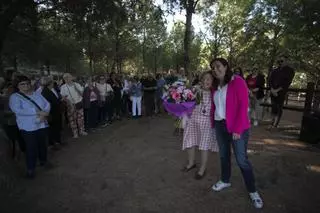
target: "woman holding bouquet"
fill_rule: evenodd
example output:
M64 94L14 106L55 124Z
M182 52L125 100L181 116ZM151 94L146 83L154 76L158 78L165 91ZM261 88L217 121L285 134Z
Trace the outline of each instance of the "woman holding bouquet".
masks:
M213 86L214 87L212 96L213 98L212 111L211 115L214 127L216 132L216 136L219 148L221 167L221 179L211 187L215 191L220 191L231 186L230 182L231 170L231 146L232 146L238 166L239 166L250 197L253 203L256 208L262 208L263 202L255 187L255 180L252 166L248 159L247 148L249 137L249 133L250 123L248 115L249 100L248 95L248 89L244 79L232 73L232 72L226 59L220 58L215 58L210 64L215 78Z
M199 91L200 95L200 102L195 108L190 118L187 123L186 128L184 132L183 143L183 150L187 149L188 155L188 165L184 167L183 171L188 172L196 167L195 160L195 150L197 146L201 152L201 164L200 168L195 175L195 179L199 180L203 178L205 174L208 159L209 151L218 152L218 147L211 124L211 120L210 116L212 104L211 91L212 87L213 77L211 72L206 72L202 75L201 82L201 90Z

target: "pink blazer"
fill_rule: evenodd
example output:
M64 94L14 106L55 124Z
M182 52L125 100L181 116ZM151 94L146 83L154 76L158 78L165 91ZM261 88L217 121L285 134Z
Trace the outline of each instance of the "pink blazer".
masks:
M249 102L248 92L248 88L245 81L240 77L235 75L232 79L227 85L226 104L226 123L227 129L229 133L233 133L242 134L246 130L250 128L250 122L248 114ZM212 123L212 127L214 127L214 119L215 109L214 98L212 98L211 119ZM212 92L212 97L214 97L215 91L214 89Z

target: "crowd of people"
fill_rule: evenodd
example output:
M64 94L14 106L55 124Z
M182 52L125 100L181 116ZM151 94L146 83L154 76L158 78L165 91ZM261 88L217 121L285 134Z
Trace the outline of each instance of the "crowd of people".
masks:
M52 167L47 158L47 148L59 149L63 145L62 132L68 124L74 138L86 136L98 128L110 125L115 121L127 118L139 119L143 113L149 117L162 111L162 95L164 87L177 81L188 82L182 69L177 73L171 69L166 76L158 73L155 78L151 75L147 75L141 78L137 76L126 76L113 73L106 75L90 76L84 79L77 79L69 73L65 73L60 81L55 81L51 76L42 77L38 82L23 75L17 75L6 80L0 79L1 93L1 121L3 129L12 143L14 151L17 142L20 149L26 155L27 178L34 178L37 162L41 162L39 166ZM201 165L195 176L198 181L205 176L209 154L209 151L220 153L221 169L221 179L211 187L215 191L220 191L230 186L231 166L231 145L233 148L234 154L241 171L252 202L256 208L262 208L263 204L262 200L256 189L252 166L248 159L247 152L247 146L249 139L250 119L256 127L262 118L261 103L265 95L264 89L266 80L264 75L255 66L245 79L242 70L238 68L232 71L226 59L218 58L210 62L211 70L195 76L191 84L201 86L201 100L186 123L183 140L183 150L187 150L188 156L188 164L183 168L183 172L188 172L195 168L195 150L196 146L201 152ZM272 128L277 127L282 114L284 98L294 76L294 70L285 62L287 58L283 56L279 61L279 67L272 72L268 80L271 90L272 110L274 117Z
M18 73L14 73L5 79L0 78L1 96L0 102L1 120L1 126L11 143L12 147L12 156L16 157L16 144L18 144L19 150L25 154L27 167L27 177L32 179L35 175L35 170L38 159L41 166L51 167L47 160L47 149L50 148L57 150L61 149L64 143L62 136L63 131L67 129L71 130L74 139L85 136L99 128L107 126L118 120L130 118L137 119L141 117L143 112L147 116L151 117L162 111L162 105L161 101L163 89L168 82L175 81L179 77L171 70L168 75L157 74L155 77L150 74L142 77L116 74L117 73L103 74L101 75L77 78L68 73L63 74L62 79L54 79L50 76L44 76L37 79L28 77Z

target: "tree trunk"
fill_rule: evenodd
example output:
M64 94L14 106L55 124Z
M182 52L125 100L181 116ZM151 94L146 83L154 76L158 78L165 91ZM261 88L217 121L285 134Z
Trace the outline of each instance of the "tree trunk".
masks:
M3 71L2 62L2 52L4 44L8 31L10 25L17 16L22 12L30 5L34 4L34 0L19 0L15 1L10 1L2 2L0 3L1 9L3 9L0 14L0 64L0 72Z
M145 72L146 62L146 55L145 57L146 51L145 43L146 37L146 30L144 27L143 34L143 43L142 50L143 64L143 73ZM148 70L148 75L149 73L149 68Z
M119 49L120 51L120 41L119 34L118 31L116 35L115 50L115 56L114 60L115 64L114 64L117 69L117 72L120 73L120 69L119 71L120 68L119 64L120 60Z
M15 71L19 70L18 69L18 60L16 55L14 55L13 62L13 66Z
M186 24L184 40L184 66L185 72L188 77L189 80L191 80L192 76L190 70L189 71L190 61L189 52L191 40L191 36L192 20L192 16L194 11L193 4L194 6L194 2L193 0L189 0L187 5L186 12Z
M157 48L155 48L154 55L154 73L156 76L157 70Z
M47 75L50 75L50 60L46 60L46 67Z
M67 56L66 61L66 67L65 71L66 73L70 73L71 66L70 61L70 56Z

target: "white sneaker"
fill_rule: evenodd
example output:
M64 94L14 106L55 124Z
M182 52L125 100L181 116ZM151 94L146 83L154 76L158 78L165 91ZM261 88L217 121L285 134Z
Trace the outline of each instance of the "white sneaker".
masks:
M249 195L252 201L255 208L260 209L263 207L263 202L259 194L257 193L259 192L255 192L253 193L249 193Z
M229 183L225 183L220 180L221 181L219 181L215 184L212 186L212 188L214 191L218 191L217 192L222 190L231 186L231 184Z
M88 133L84 131L80 133L82 136L87 136L88 134Z

